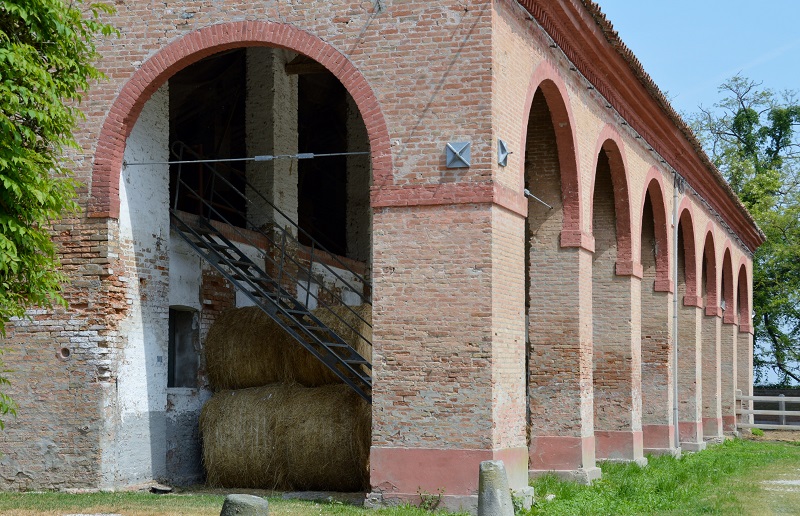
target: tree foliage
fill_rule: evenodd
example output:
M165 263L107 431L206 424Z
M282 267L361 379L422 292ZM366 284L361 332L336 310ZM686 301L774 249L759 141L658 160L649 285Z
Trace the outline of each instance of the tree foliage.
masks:
M60 290L66 279L60 271L57 251L50 234L51 222L76 209L74 183L64 155L68 148L79 148L73 135L75 124L81 115L78 106L91 81L100 78L101 74L93 63L98 58L94 41L99 34L110 35L114 30L100 20L100 15L110 11L106 6L63 0L0 0L0 334L4 334L5 324L13 317L23 317L28 307L66 305ZM0 413L9 410L9 400L0 393ZM3 368L0 362L0 385L6 382Z
M757 250L754 259L753 284L755 338L754 364L757 368L757 380L765 380L766 370L771 369L777 373L781 383L800 382L800 133L800 103L795 92L788 91L778 94L747 78L735 76L718 88L725 97L712 109L702 109L693 119L693 125L715 164L725 176L766 235L768 241Z

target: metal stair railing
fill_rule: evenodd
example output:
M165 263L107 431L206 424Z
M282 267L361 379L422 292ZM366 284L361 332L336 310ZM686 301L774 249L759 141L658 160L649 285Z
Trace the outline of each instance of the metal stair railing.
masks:
M286 227L276 226L280 241L257 227L246 232L260 235L276 249L281 248L278 258L272 256L241 229L231 224L215 205L214 187L218 178L248 203L252 204L245 194L233 185L214 168L206 164L212 173L211 195L207 200L182 179L179 167L171 218L173 228L189 245L229 281L309 351L366 400L370 402L371 376L362 367L371 371L371 364L308 309L308 302L314 297L318 305L331 313L358 338L371 345L368 339L332 308L320 295L311 292L312 267L315 262L321 264L349 289L358 294L365 303L370 304L369 298L325 263L313 261L315 246L326 252L313 238L309 266L298 260L287 246L298 248L301 244ZM212 214L238 236L244 242L258 250L259 256L277 270L277 278L272 277L251 260L239 247L223 235L210 219ZM209 216L200 215L194 224L185 220L177 209L177 200L182 188L202 201ZM283 285L284 279L296 284L306 279L306 304L299 302ZM367 326L372 326L320 281L319 288L333 299L337 300ZM369 282L337 259L347 271L360 281L363 289L369 289ZM274 205L261 196L266 203L283 217L298 231L303 231ZM183 145L178 156L183 161L183 151L192 151ZM294 275L287 264L291 264L299 271ZM229 200L220 197L220 200L234 208ZM250 184L245 182L247 188L258 193Z
M338 280L349 290L358 295L363 303L371 305L371 299L363 292L371 292L371 283L362 275L356 272L333 253L328 252L321 244L270 201L256 188L242 176L241 180L246 190L250 190L263 202L282 217L288 225L296 230L298 235L303 234L311 243L309 272L316 262ZM208 202L202 203L209 209L209 214L214 213L220 221L236 228L234 224L219 211L220 205L213 202L216 193L215 182L218 179L227 186L248 206L253 206L254 202L243 192L216 170L220 164L200 163L211 172L212 182L210 186L211 196ZM304 265L291 254L285 252L287 241L295 247L304 245L282 224L275 224L272 228L280 234L281 262L272 261L281 272L287 264L282 260L287 259L300 269L305 269ZM313 262L314 249L322 250L337 264L337 268L347 271L362 285L361 292L332 267L323 261ZM173 143L172 153L180 161L184 161L187 154L198 161L204 158L181 141ZM371 324L360 316L357 312L343 302L337 294L320 282L318 287L333 298L338 298L343 306L362 322L371 328ZM242 215L248 228L263 237L275 248L279 245L272 236L253 224ZM199 195L180 179L182 170L179 165L174 204L176 209L180 186L189 189L195 196ZM310 294L310 282L312 275L309 273L308 280L307 298L313 298L330 311L330 307L317 295ZM225 204L229 209L242 211L225 198L219 198L220 202ZM359 332L333 311L332 313L351 330ZM249 238L237 230L238 235L255 247L259 247ZM371 344L365 337L364 342ZM270 259L269 255L263 257ZM234 173L239 172L231 169Z

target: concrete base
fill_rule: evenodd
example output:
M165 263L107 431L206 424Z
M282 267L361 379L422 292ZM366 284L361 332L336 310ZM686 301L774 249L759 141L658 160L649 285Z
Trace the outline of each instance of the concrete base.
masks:
M681 442L681 447L682 451L687 452L695 452L702 451L706 449L706 442Z
M602 475L600 468L596 467L590 468L582 468L571 470L529 470L528 474L531 480L547 474L552 474L563 480L566 480L588 485L594 481L600 479Z
M668 449L672 448L675 441L675 430L673 425L662 424L664 425L651 424L642 426L644 454L648 454L648 449L654 450L659 449Z
M595 432L596 454L597 460L615 461L624 462L640 462L642 459L646 465L643 453L643 435L642 431L596 431Z
M735 432L736 430L736 418L735 414L730 416L723 416L722 420L723 424L723 429L724 433Z
M549 436L537 435L531 437L529 451L529 470L544 471L557 470L561 471L580 470L587 466L594 467L595 459L595 441L594 436L581 437L571 436Z
M723 435L723 421L721 417L716 417L712 418L703 418L702 423L703 433L704 439L720 437Z
M682 450L679 446L678 448L644 448L644 454L647 455L659 456L668 455L678 458L681 456Z
M603 462L623 464L634 463L642 467L646 467L648 463L648 459L645 457L634 459L599 459L598 462Z
M477 515L478 511L478 495L443 495L439 496L439 493L425 493L410 495L401 495L373 492L368 494L364 502L364 507L368 509L377 509L402 505L407 504L417 507L425 507L429 509L442 509L454 512L466 512L472 515Z
M702 442L703 436L703 429L701 421L681 421L679 424L679 437L681 443L688 442L686 443L695 442ZM686 450L690 452L694 450Z
M480 463L486 460L503 460L511 489L522 489L528 486L527 463L529 451L525 447L494 450L437 449L381 447L374 446L371 450L370 460L371 480L373 491L367 496L366 505L372 507L390 506L405 503L428 506L438 503L438 507L456 511L461 510L476 514L478 503L478 484Z

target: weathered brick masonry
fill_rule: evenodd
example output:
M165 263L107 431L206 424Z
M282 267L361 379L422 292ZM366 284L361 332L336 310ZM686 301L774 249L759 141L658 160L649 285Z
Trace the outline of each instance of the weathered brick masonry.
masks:
M170 76L207 57L242 47L277 47L285 53L248 53L248 106L266 106L276 121L263 142L254 124L273 123L248 113L248 150L278 153L280 145L298 145L284 124L296 124L297 82L283 79L280 68L296 54L307 55L337 77L349 94L349 140L369 142L372 185L349 183L352 206L371 204L371 236L351 247L373 279L373 420L371 466L372 500L388 502L443 490L448 506L474 505L480 460L504 459L514 489L525 485L529 476L552 470L587 480L598 477L597 459L644 461L644 452L675 453L676 424L684 451L735 428L733 391L752 387L752 253L764 237L700 149L699 145L591 0L449 0L441 1L393 0L304 2L174 1L158 3L123 0L111 20L122 35L100 42L101 68L109 79L94 86L85 99L75 169L84 213L54 225L64 267L73 282L67 287L68 311L37 311L10 326L5 345L20 415L1 435L0 475L5 489L121 488L154 479L176 482L198 481L203 474L188 467L198 451L191 423L205 396L201 361L198 388L171 391L167 386L167 319L171 306L199 310L201 339L217 312L240 303L232 289L169 236L167 166L123 167L123 161L156 161L169 158ZM275 165L264 177L289 214L298 212L292 168ZM446 168L445 144L471 142L471 167ZM349 215L350 234L364 234L369 216ZM498 138L512 151L507 166L497 164ZM673 419L673 381L678 383L679 422ZM674 296L678 296L678 332L672 329ZM266 70L270 87L257 83L256 71ZM673 212L678 215L680 239L674 243ZM553 208L524 197L525 188ZM265 104L254 96L278 93ZM675 193L676 175L687 188ZM670 364L677 344L678 371Z

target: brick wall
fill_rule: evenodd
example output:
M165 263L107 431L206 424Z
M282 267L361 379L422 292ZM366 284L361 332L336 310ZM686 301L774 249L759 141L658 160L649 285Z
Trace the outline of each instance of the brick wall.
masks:
M157 473L159 457L127 476L119 473L125 402L139 408L142 399L118 397L117 382L134 381L125 371L164 376L158 352L135 356L131 321L140 320L139 333L164 334L167 288L169 227L128 226L120 216L120 199L132 193L146 206L164 192L137 183L137 175L122 172L123 153L139 117L147 121L146 101L179 69L214 52L242 46L278 46L308 55L330 69L347 88L362 118L370 146L372 176L375 370L373 448L373 489L380 494L414 496L418 486L435 493L444 477L452 495L473 495L477 481L470 467L485 458L504 457L518 486L529 457L532 469L594 469L595 438L604 443L601 455L633 460L641 458L641 396L655 392L663 375L646 374L644 395L640 387L642 368L662 367L666 349L663 319L668 288L647 254L654 238L667 233L666 248L673 248L667 221L654 216L641 226L645 191L654 175L662 181L665 213L672 213L672 177L646 141L620 120L609 101L592 88L526 10L512 0L333 2L178 1L165 5L122 1L112 19L123 34L100 42L101 67L109 79L92 87L84 103L74 174L85 184L78 201L87 211L54 225L65 269L73 282L66 290L70 310L32 311L32 321L14 321L6 339L8 365L16 371L9 393L20 403L20 417L0 436L6 453L0 460L0 476L6 489L112 487ZM711 231L715 258L729 235L702 201L690 192L681 197L688 226L680 270L679 369L681 435L692 444L702 441L701 358L703 327L697 280L706 234ZM751 258L741 244L732 242L729 257L736 266L733 287L745 316L738 320L736 382L748 392L752 383ZM202 332L218 311L235 303L235 295L214 273L202 271ZM444 166L444 145L455 140L472 143L472 167L452 170ZM504 138L513 152L506 168L496 164L496 138ZM552 211L525 201L521 189L525 185L555 207ZM530 451L525 453L525 383L529 392ZM526 369L524 352L526 300L531 348ZM717 299L720 281L714 281L708 296ZM351 221L352 231L362 230L366 220ZM646 340L644 366L640 362L641 336ZM351 194L363 204L364 185ZM364 245L353 251L366 262ZM438 472L436 464L461 465ZM612 162L597 160L610 151Z

